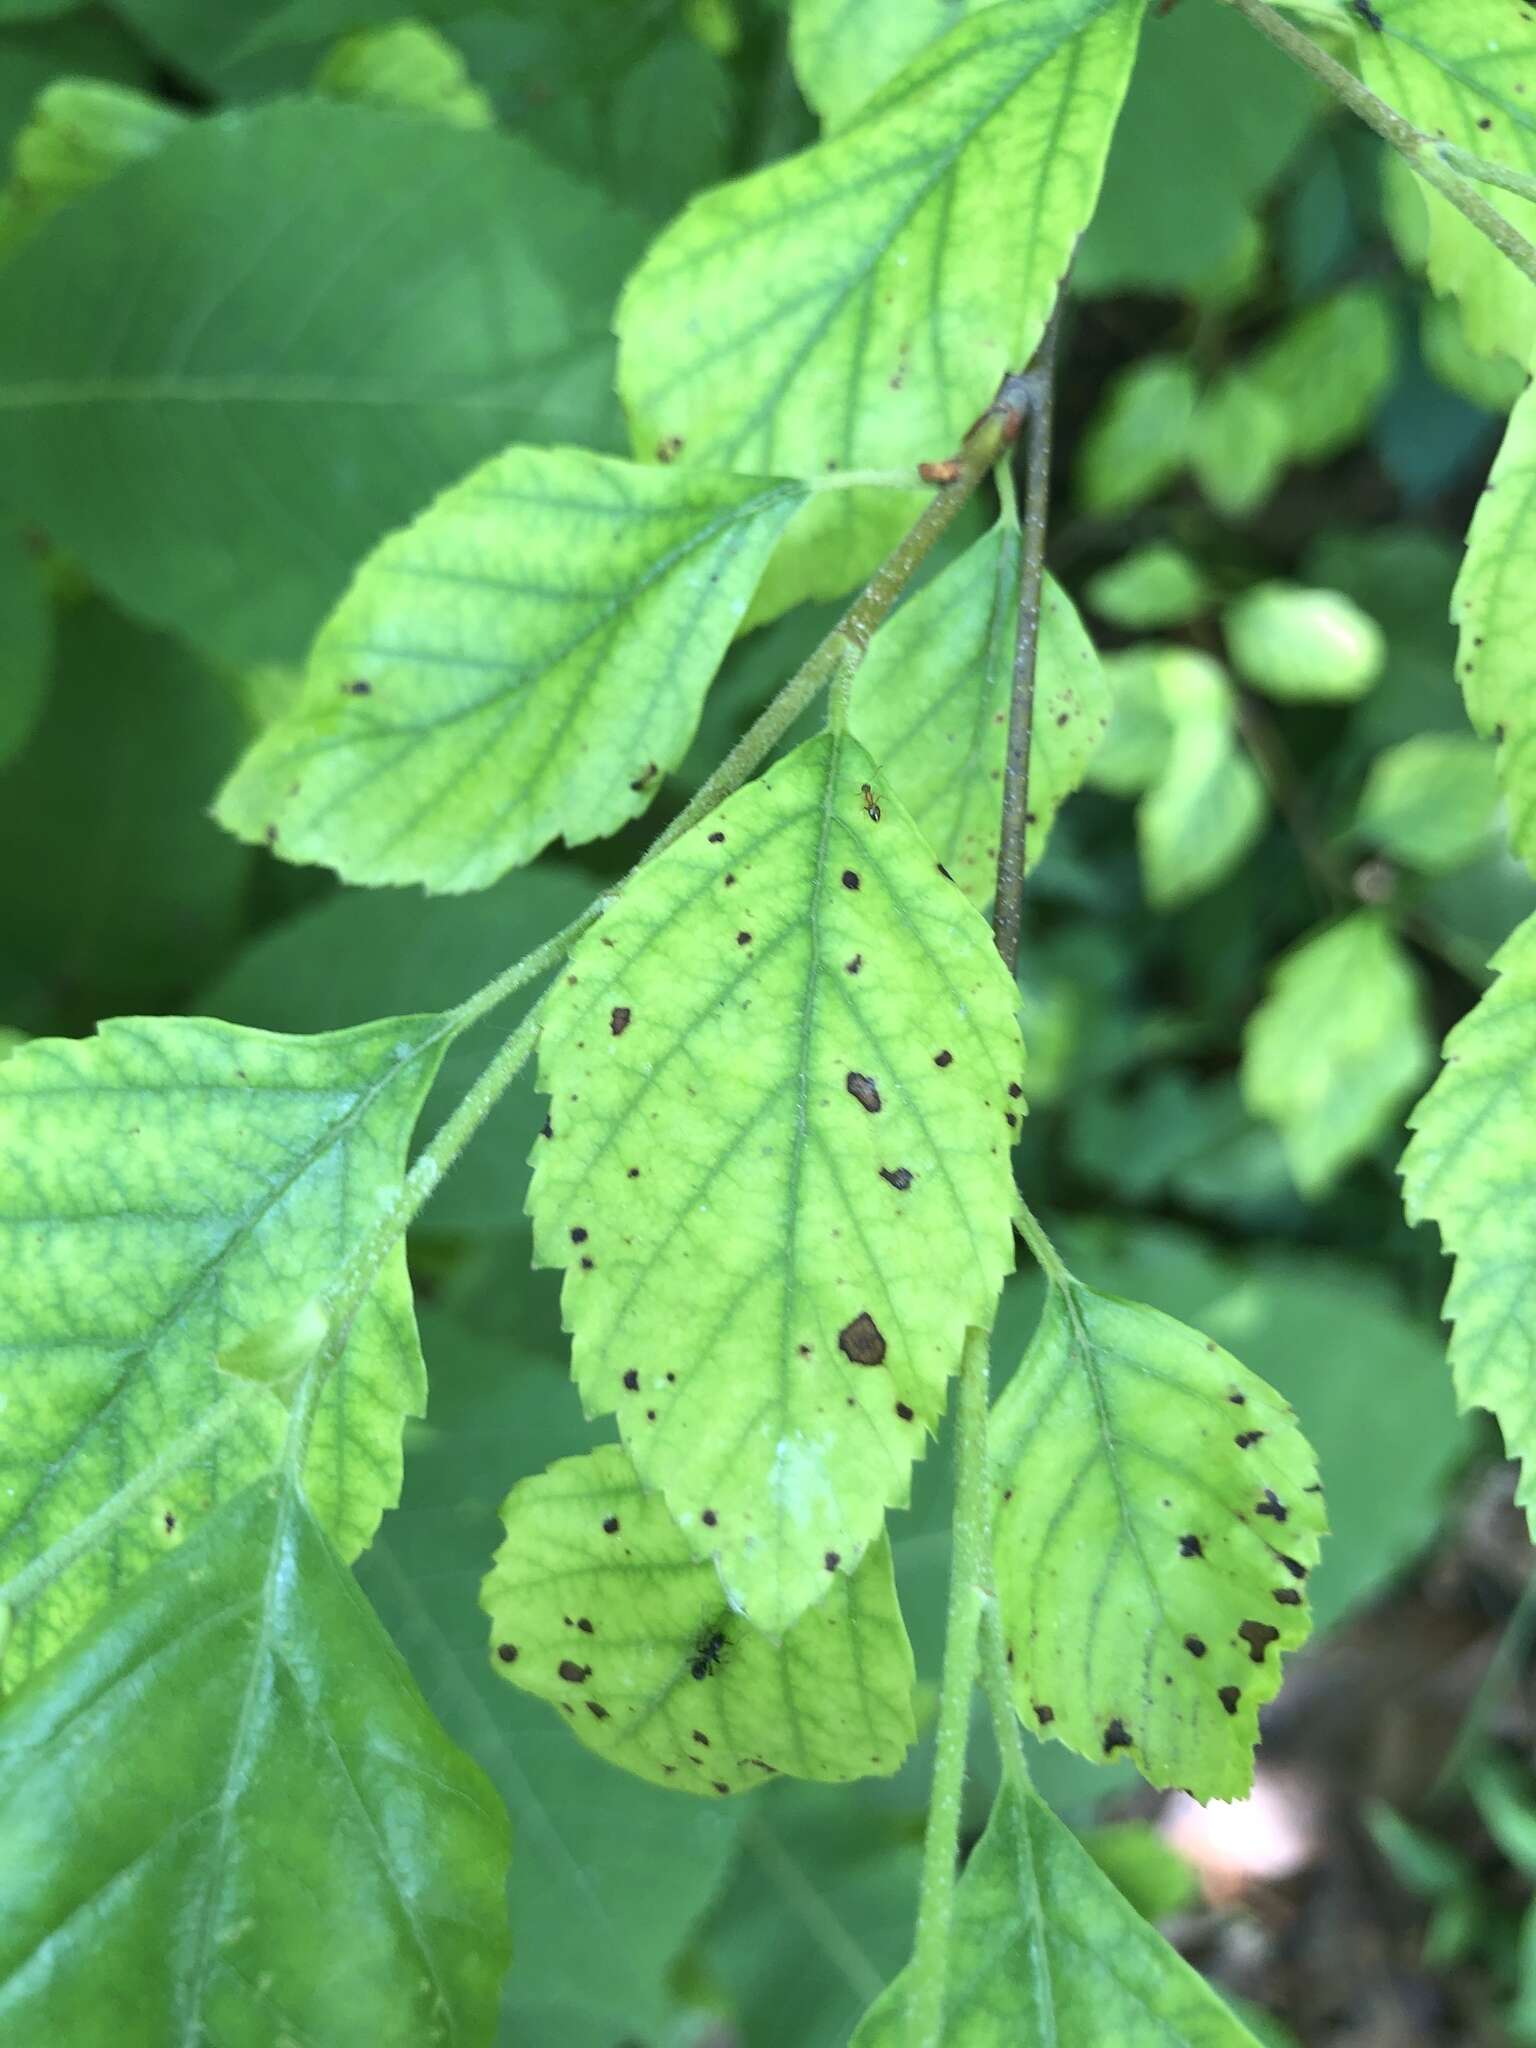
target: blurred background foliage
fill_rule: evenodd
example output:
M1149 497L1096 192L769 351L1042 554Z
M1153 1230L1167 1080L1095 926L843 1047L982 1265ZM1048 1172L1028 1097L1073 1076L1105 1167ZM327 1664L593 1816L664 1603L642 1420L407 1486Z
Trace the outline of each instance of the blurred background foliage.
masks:
M1437 1311L1446 1277L1432 1233L1407 1230L1394 1177L1405 1110L1536 889L1507 852L1487 747L1470 735L1453 677L1448 604L1461 541L1521 374L1477 350L1423 281L1424 206L1376 147L1214 0L1154 9L1098 214L1079 252L1063 355L1051 563L1105 650L1117 707L1088 792L1068 805L1031 887L1021 981L1033 1080L1018 1172L1086 1280L1156 1304L1217 1337L1289 1395L1320 1454L1335 1534L1315 1583L1321 1633L1271 1715L1253 1809L1205 1822L1049 1747L1036 1753L1041 1785L1128 1894L1278 2042L1367 2045L1536 2039L1536 1794L1530 1557L1495 1440L1454 1417ZM656 823L458 900L346 889L233 844L207 818L208 799L253 729L287 699L309 638L367 547L468 466L514 437L621 448L608 322L636 252L691 192L810 140L775 0L534 0L475 12L442 0L402 23L386 0L0 0L0 507L0 1047L124 1011L186 1009L298 1032L452 1002L559 926L629 861ZM907 1954L928 1762L847 1792L783 1785L722 1811L644 1787L580 1750L546 1709L492 1681L475 1594L510 1482L590 1440L565 1374L554 1280L529 1272L524 1158L542 1113L525 1082L494 1114L413 1241L432 1407L410 1438L405 1497L360 1572L437 1711L503 1790L518 1830L504 2039L574 2048L833 2047ZM675 810L814 641L830 613L805 605L737 643L662 811ZM936 1676L947 1558L948 1479L940 1446L893 1530L901 1590L925 1682ZM1006 1291L995 1355L1004 1373L1031 1331L1041 1287L1025 1272ZM455 1099L496 1033L451 1053L427 1121ZM53 394L110 366L100 404L58 413ZM396 181L399 123L413 124L411 189ZM990 1793L981 1741L974 1820Z

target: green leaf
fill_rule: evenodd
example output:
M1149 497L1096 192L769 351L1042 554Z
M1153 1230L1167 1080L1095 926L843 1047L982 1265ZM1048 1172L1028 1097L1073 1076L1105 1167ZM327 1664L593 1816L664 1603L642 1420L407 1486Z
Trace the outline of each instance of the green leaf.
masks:
M1380 33L1357 23L1356 40L1361 72L1367 84L1425 133L1528 176L1536 174L1536 117L1527 98L1536 52L1536 23L1514 7L1495 20L1486 9L1465 6L1465 0L1400 0L1384 14ZM1429 214L1429 275L1437 292L1457 297L1470 344L1483 355L1501 351L1526 363L1536 336L1536 290L1514 265L1444 198L1426 187L1422 189ZM1495 187L1479 185L1477 191L1529 239L1536 235L1536 207Z
M995 1407L996 1588L1009 1648L1015 1701L1022 1719L1093 1761L1115 1761L1122 1751L1154 1785L1185 1787L1199 1798L1240 1798L1251 1785L1259 1710L1279 1689L1281 1655L1301 1646L1311 1627L1304 1589L1325 1529L1314 1457L1287 1403L1218 1345L1159 1311L1068 1281L1050 1290L1036 1335Z
M389 2048L487 2040L509 1951L502 1897L509 1848L506 1818L483 1774L449 1743L300 1495L287 1481L253 1486L133 1589L56 1663L8 1702L0 1724L0 1823L9 1849L0 1872L0 2023L14 2038L100 2048L122 2040L216 2040L230 2048L268 2048L277 2040Z
M1397 330L1390 302L1380 287L1360 286L1343 291L1298 314L1247 364L1249 374L1279 407L1287 423L1289 452L1295 460L1318 463L1360 438L1392 386L1396 374Z
M1132 631L1145 631L1190 623L1204 612L1210 600L1209 585L1197 564L1182 551L1163 541L1136 548L1090 578L1085 591L1090 607L1113 624Z
M1188 459L1190 434L1197 404L1197 388L1193 372L1182 357L1147 356L1118 376L1084 435L1077 471L1077 494L1084 511L1102 518L1128 512L1157 494L1182 473Z
M1076 1838L1033 1793L1008 1781L1000 1791L990 1821L960 1880L948 1965L952 2000L941 2038L943 2048L1012 2048L1023 2041L1051 2042L1055 2048L1095 2048L1110 2040L1130 2048L1254 2048L1252 2037L1207 1985L1117 1891ZM903 2048L908 1972L901 1974L856 2030L851 2048Z
M102 185L122 169L152 155L187 125L187 116L164 101L136 88L96 79L64 77L53 81L42 91L12 149L12 179L5 192L7 246L14 235L33 231L63 206Z
M1490 356L1479 353L1468 343L1458 309L1452 301L1426 297L1421 309L1419 328L1420 354L1436 380L1484 411L1497 415L1508 415L1525 388L1526 376L1523 368L1505 355Z
M833 1783L897 1770L914 1738L912 1654L896 1600L889 1546L883 1539L776 1643L743 1624L728 1606L714 1567L692 1559L690 1544L659 1497L643 1490L626 1451L615 1445L561 1463L516 1487L502 1507L506 1535L481 1595L492 1622L492 1654L507 1681L561 1709L580 1741L638 1776L704 1796L747 1790L780 1773Z
M1380 677L1386 663L1386 642L1378 624L1350 599L1339 593L1271 581L1254 586L1227 608L1222 625L1232 662L1247 681L1268 695L1282 701L1350 701L1366 693Z
M1018 612L1022 546L1018 529L1001 522L906 604L875 638L856 679L851 715L853 727L911 811L919 828L970 899L984 910L994 895ZM1109 718L1109 698L1097 657L1069 598L1048 578L1042 598L1031 755L1026 859L1031 869L1044 854L1054 818L1066 797L1079 787Z
M472 81L463 54L439 32L424 22L406 19L347 35L329 51L314 77L315 90L337 98L374 106L420 112L469 130L493 127L496 117L487 97Z
M1130 292L1206 296L1219 281L1247 273L1262 246L1254 216L1259 203L1287 167L1314 121L1321 96L1306 75L1225 8L1187 4L1151 17L1109 155L1102 194L1073 269L1073 293L1097 296Z
M234 1384L217 1369L217 1356L306 1303L332 1281L399 1181L408 1136L445 1041L441 1018L397 1018L327 1037L287 1040L202 1019L117 1019L86 1042L35 1039L0 1066L0 1262L12 1276L0 1316L0 1380L7 1422L0 1453L0 1573L8 1579L99 1516L97 1541L64 1557L17 1619L5 1656L12 1680L47 1658L99 1608L216 1505L275 1464L285 1421L280 1405L258 1396L237 1407L212 1448L157 1482L156 1467L170 1440L198 1429ZM401 1419L420 1410L425 1390L402 1248L391 1255L321 1396L304 1482L328 1534L347 1557L363 1548L399 1487Z
M1155 1824L1130 1819L1093 1828L1080 1837L1083 1848L1124 1897L1144 1919L1155 1922L1197 1908L1201 1887L1194 1871Z
M1394 859L1429 875L1462 867L1486 851L1495 833L1499 795L1493 749L1467 735L1424 734L1383 752L1372 764L1355 820L1357 831Z
M178 1002L188 983L211 970L235 936L252 860L204 815L208 794L241 741L242 720L227 695L184 649L129 622L97 600L60 607L53 684L27 745L0 773L0 867L26 881L0 896L0 945L26 963L78 1017L108 1010ZM25 645L24 611L16 612L12 652Z
M1231 688L1220 668L1204 655L1168 648L1159 653L1153 679L1172 733L1166 763L1137 809L1137 834L1147 898L1157 908L1170 908L1202 894L1222 879L1249 851L1263 828L1268 810L1262 780L1240 745L1234 728Z
M624 212L556 172L515 141L414 117L308 99L202 121L61 214L11 265L0 321L0 457L11 498L128 606L240 663L296 656L362 554L442 486L513 437L604 437L609 295L635 240Z
M1242 1088L1250 1109L1278 1126L1297 1187L1310 1198L1319 1198L1390 1129L1404 1101L1422 1077L1430 1056L1417 973L1389 924L1371 911L1360 911L1308 938L1282 958L1244 1034Z
M53 632L51 609L35 559L21 534L0 529L0 616L7 626L0 650L0 764L18 752L28 740L41 713L49 679Z
M414 892L341 890L263 930L216 981L197 992L198 1011L269 1031L308 1033L337 1030L418 1007L448 1010L514 960L542 944L587 908L600 884L573 868L548 860L487 890L462 898L424 898ZM423 1210L423 1226L483 1235L521 1225L528 1183L527 1154L544 1116L529 1074L514 1081ZM419 1127L430 1134L453 1109L501 1044L512 1019L499 1008L452 1040L422 1111Z
M486 886L561 835L572 845L611 833L646 809L696 730L704 694L746 609L767 557L805 492L799 485L629 465L579 450L514 449L485 463L371 556L315 644L300 701L259 739L219 795L215 812L230 831L294 860L327 862L349 881L463 891Z
M1189 463L1204 495L1221 515L1232 520L1244 519L1264 505L1282 474L1290 440L1287 416L1261 383L1239 369L1225 373L1202 397L1190 428Z
M1536 1126L1536 918L1523 923L1493 961L1500 977L1447 1038L1443 1072L1409 1118L1414 1134L1402 1162L1405 1206L1410 1222L1434 1221L1456 1266L1444 1313L1454 1326L1449 1352L1456 1392L1463 1408L1486 1408L1497 1418L1510 1456L1523 1461L1518 1498L1529 1514L1536 1499L1529 1462L1536 1449L1536 1342L1528 1306L1536 1216L1536 1176L1532 1169L1532 1133Z
M1003 371L1023 368L1041 338L1078 233L1090 215L1137 35L1141 0L1007 0L980 13L920 55L835 138L697 198L653 246L627 286L620 308L620 382L637 450L666 452L712 467L817 478L830 469L889 468L947 455L994 394ZM799 563L831 551L845 583L890 540L890 523L907 515L844 501L841 492L796 529ZM1014 195L1000 212L997 192Z
M507 1329L479 1336L457 1316L427 1307L420 1320L431 1385L429 1422L408 1431L403 1497L358 1565L359 1575L446 1730L485 1770L511 1815L517 1851L508 1895L516 1964L504 1985L501 2041L607 2048L628 2037L660 2038L673 1961L724 1878L741 1817L753 1803L685 1800L617 1771L571 1739L563 1718L504 1684L488 1649L477 1592L502 1531L497 1509L510 1481L591 1444L553 1327L544 1357L530 1344L530 1324L544 1324L548 1279L528 1273L525 1249L507 1246L496 1256L497 1285L506 1298Z
M540 1263L568 1267L563 1303L587 1411L616 1414L642 1484L662 1491L696 1555L715 1558L733 1606L773 1636L828 1591L831 1569L850 1571L908 1488L909 1467L937 1422L968 1326L986 1326L1011 1255L1011 1145L1021 1056L1013 989L983 922L946 879L877 767L853 739L826 734L807 742L644 869L577 949L551 1000L541 1040L540 1083L551 1097L551 1136L537 1145L531 1204Z
M807 101L820 114L827 129L840 128L880 89L924 49L988 4L991 0L942 0L930 9L886 6L879 0L794 0L790 10L790 50L796 77Z
M1499 741L1499 775L1509 805L1511 842L1529 866L1536 870L1536 714L1529 682L1528 653L1536 627L1536 398L1529 387L1516 407L1469 532L1466 558L1452 603L1460 634L1457 667L1470 717L1478 732Z
M1182 653L1151 645L1112 651L1103 658L1102 667L1113 705L1109 726L1087 769L1089 784L1124 798L1139 795L1156 783L1167 771L1173 731L1161 678L1165 662L1184 659Z

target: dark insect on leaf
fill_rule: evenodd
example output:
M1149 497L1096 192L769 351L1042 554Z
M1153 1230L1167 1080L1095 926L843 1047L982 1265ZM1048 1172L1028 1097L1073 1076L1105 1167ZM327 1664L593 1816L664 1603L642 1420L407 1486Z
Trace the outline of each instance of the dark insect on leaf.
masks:
M703 1681L722 1663L727 1646L727 1639L719 1629L706 1629L696 1643L690 1665L691 1676L696 1680Z
M1375 32L1380 33L1384 28L1383 18L1369 0L1351 0L1352 11Z

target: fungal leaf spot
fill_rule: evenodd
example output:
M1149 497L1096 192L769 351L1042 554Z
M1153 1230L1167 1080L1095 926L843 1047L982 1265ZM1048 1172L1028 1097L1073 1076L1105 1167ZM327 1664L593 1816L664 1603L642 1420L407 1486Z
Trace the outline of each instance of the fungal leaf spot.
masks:
M1110 1754L1108 1731L1133 1729L1136 1765L1154 1785L1186 1788L1200 1798L1239 1798L1250 1786L1259 1710L1280 1686L1282 1656L1304 1642L1311 1619L1298 1585L1275 1588L1278 1554L1253 1506L1288 1502L1289 1571L1303 1578L1316 1561L1325 1526L1312 1453L1281 1396L1219 1347L1161 1312L1067 1280L1051 1289L1034 1339L996 1406L991 1439L997 1503L994 1582L1014 1660L1011 1679L1021 1714L1043 1695L1055 1708L1050 1734L1092 1761ZM1236 1393L1251 1425L1235 1437L1229 1425Z
M707 823L643 866L578 946L548 1000L540 1042L540 1085L559 1102L559 1144L536 1147L531 1196L537 1262L566 1269L563 1306L578 1384L589 1414L612 1413L645 1485L662 1493L695 1555L714 1564L733 1610L772 1637L826 1596L825 1551L861 1558L899 1500L925 1435L902 1419L941 1415L968 1328L988 1327L1012 1252L1009 1136L999 1113L1023 1073L1014 990L983 921L940 877L899 796L851 736L822 733L726 800ZM673 1375L653 1423L620 1383L629 1368L649 1395ZM614 1056L614 1010L631 1011L622 1052L641 1040L644 1059ZM571 1252L570 1219L590 1232L588 1269ZM865 784L880 793L877 831L862 798ZM897 1382L852 1368L894 1363ZM700 1502L717 1511L718 1527L701 1525ZM736 886L720 887L727 858Z
M494 1672L562 1712L574 1739L642 1778L706 1795L746 1790L780 1773L833 1782L898 1768L913 1737L913 1663L896 1600L888 1543L882 1535L855 1563L830 1550L818 1562L823 1600L775 1641L746 1625L725 1606L715 1568L693 1560L686 1537L659 1495L644 1491L621 1444L557 1463L515 1487L502 1508L505 1535L481 1594L491 1621ZM617 1502L626 1537L622 1551L606 1541L590 1510L593 1496ZM585 1662L570 1656L571 1615L595 1643ZM580 1695L588 1713L568 1713L573 1693Z

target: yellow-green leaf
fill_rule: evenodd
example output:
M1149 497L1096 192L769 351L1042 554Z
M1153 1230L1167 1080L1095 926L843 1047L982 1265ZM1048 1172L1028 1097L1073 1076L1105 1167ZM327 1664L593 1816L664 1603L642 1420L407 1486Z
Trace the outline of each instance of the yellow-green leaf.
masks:
M714 1568L698 1560L659 1496L644 1490L624 1449L613 1445L561 1462L516 1487L502 1506L506 1535L481 1595L492 1622L492 1663L512 1684L560 1708L584 1744L641 1777L706 1796L750 1789L781 1773L833 1783L896 1770L914 1737L912 1655L896 1599L889 1544L883 1539L776 1643L751 1628L729 1607Z
M1200 1797L1238 1798L1250 1787L1260 1707L1279 1690L1281 1655L1299 1646L1311 1628L1304 1590L1325 1526L1313 1455L1280 1395L1216 1344L1156 1309L1108 1296L1068 1278L1050 1291L1036 1335L996 1407L993 1446L996 1505L995 1572L1016 1703L1026 1724L1098 1762L1128 1758L1155 1785L1185 1787Z
M789 1627L873 1542L940 1415L968 1326L987 1326L1011 1256L1011 1145L1021 1103L1015 993L981 918L946 877L874 762L850 736L816 737L731 799L638 876L574 953L549 1005L541 1043L540 1082L551 1098L549 1135L537 1142L531 1201L538 1261L568 1268L562 1302L587 1411L615 1413L643 1485L661 1489L695 1556L715 1558L733 1606L770 1635Z

